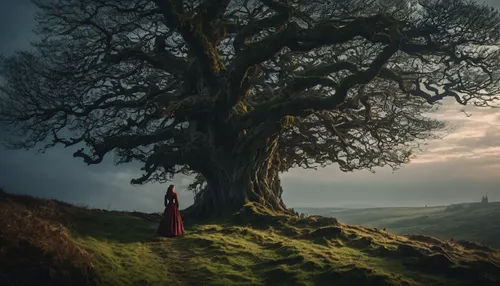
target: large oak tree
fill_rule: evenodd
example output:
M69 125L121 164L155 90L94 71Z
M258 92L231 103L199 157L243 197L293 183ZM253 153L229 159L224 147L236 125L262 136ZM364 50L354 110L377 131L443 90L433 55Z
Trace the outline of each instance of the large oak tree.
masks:
M419 142L432 137L444 124L424 116L441 99L452 96L459 104L491 105L499 91L499 71L500 17L494 9L464 0L375 1L371 0L36 0L39 41L33 43L33 49L1 58L0 120L11 128L10 144L18 148L31 148L45 141L45 147L87 145L73 153L87 164L99 164L107 154L114 152L117 164L138 161L143 163L143 175L131 182L137 185L152 181L164 182L177 173L193 174L198 188L192 210L201 215L255 201L284 211L279 173L294 167L313 168L335 163L344 171L390 165L395 167L408 162Z

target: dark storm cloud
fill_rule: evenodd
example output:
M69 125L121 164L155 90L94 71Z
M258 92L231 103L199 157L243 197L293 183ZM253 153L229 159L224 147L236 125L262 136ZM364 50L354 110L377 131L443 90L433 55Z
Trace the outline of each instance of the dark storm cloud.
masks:
M161 209L163 195L167 186L158 184L148 184L141 186L134 186L129 183L131 179L139 175L139 165L128 165L114 166L110 159L98 165L88 166L81 161L72 157L73 150L69 149L55 148L37 156L34 152L4 150L0 150L0 186L9 191L17 193L31 194L36 196L52 198L78 203L87 204L94 207L120 209L132 209L144 211L153 211ZM175 182L180 188L180 198L181 206L186 207L192 203L191 194L182 190L188 181L179 177Z
M493 200L500 200L499 174L500 150L496 149L500 140L500 118L496 109L464 108L471 117L460 114L460 107L451 101L447 101L434 116L447 121L456 128L455 132L444 139L431 142L420 157L394 174L389 169L380 169L375 175L366 171L343 173L335 166L315 171L295 169L283 175L284 199L287 204L293 206L336 206L351 205L364 206L431 205L477 200L487 191ZM76 148L56 148L37 156L35 150L25 151L13 151L0 148L0 185L12 192L33 194L37 196L55 198L71 202L83 203L94 207L148 211L161 211L166 185L152 184L133 186L129 184L131 179L140 175L138 164L116 166L112 165L112 155L99 165L87 166L80 160L71 157ZM34 27L33 14L35 10L28 0L0 0L0 53L9 54L18 49L28 49L29 41L35 39L31 31ZM173 181L179 188L181 206L185 207L192 203L192 195L184 190L190 178L180 177ZM487 3L500 8L500 1L491 0Z

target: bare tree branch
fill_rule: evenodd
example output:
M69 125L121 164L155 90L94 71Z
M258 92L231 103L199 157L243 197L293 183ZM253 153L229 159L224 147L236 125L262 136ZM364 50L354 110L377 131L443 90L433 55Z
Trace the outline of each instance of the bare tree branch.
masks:
M454 98L458 104L497 107L500 90L500 15L495 9L466 0L420 0L415 6L402 1L391 1L392 5L380 5L379 1L365 0L354 1L200 0L189 1L175 0L91 0L83 2L79 0L36 0L39 41L34 42L32 51L19 51L8 57L0 57L0 122L9 128L9 144L16 148L32 148L42 143L42 150L58 145L78 148L74 155L88 164L97 164L114 151L116 164L138 161L144 164L143 176L133 182L167 181L175 174L194 174L208 186L197 197L219 196L220 200L232 199L229 189L248 181L252 189L239 198L247 199L267 195L279 194L278 173L294 167L313 168L335 163L344 171L381 166L397 167L408 162L424 139L435 138L444 125L423 115L434 110L433 105L446 97Z

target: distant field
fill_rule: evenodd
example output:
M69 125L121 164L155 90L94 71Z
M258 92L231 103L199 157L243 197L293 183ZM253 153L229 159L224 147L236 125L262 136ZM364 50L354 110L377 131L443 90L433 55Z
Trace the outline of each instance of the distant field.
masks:
M482 205L478 203L468 203L437 207L427 207L413 208L409 207L399 208L379 208L357 209L348 209L340 210L337 208L328 209L324 208L301 208L295 210L312 215L322 215L334 217L345 223L378 228L385 228L389 231L399 234L421 234L435 236L444 239L462 239L474 241L490 245L496 248L500 248L500 202L494 202L487 205Z

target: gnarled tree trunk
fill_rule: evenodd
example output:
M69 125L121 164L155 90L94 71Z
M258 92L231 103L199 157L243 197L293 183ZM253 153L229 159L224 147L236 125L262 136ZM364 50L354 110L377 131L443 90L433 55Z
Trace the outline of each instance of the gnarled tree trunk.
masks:
M204 217L214 214L223 214L239 210L242 206L248 202L255 202L263 205L275 211L291 213L286 207L282 199L282 191L281 182L279 176L279 155L276 151L277 137L272 140L267 138L266 143L255 149L251 148L240 152L234 152L238 148L232 148L233 152L230 153L219 152L219 154L211 154L209 159L200 163L197 169L203 176L207 184L195 201L194 205L189 208L185 211L186 215L193 217Z

